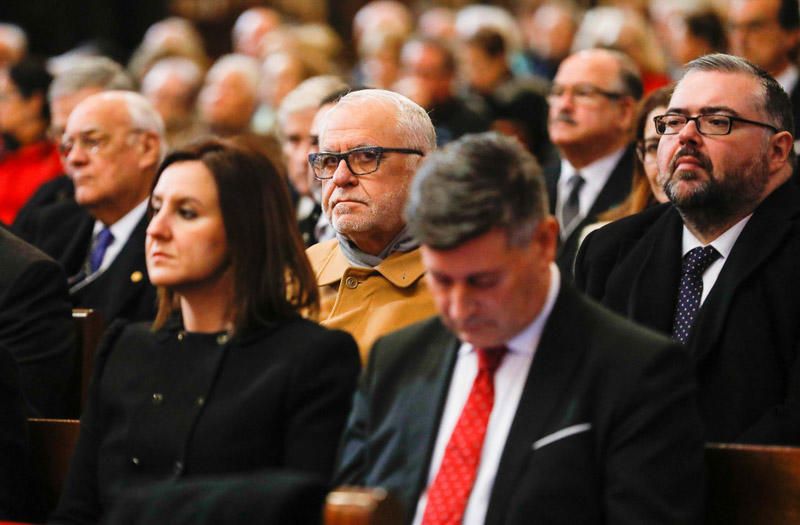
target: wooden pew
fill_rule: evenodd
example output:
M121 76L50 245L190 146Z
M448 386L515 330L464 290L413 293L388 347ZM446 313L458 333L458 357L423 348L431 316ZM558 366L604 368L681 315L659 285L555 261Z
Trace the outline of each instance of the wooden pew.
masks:
M91 309L77 308L72 310L72 317L75 324L79 354L79 361L77 365L77 375L79 379L80 391L79 406L75 417L79 416L85 406L89 385L92 375L95 354L100 341L107 326L105 321L100 313Z
M384 489L376 488L350 487L340 487L329 493L326 499L324 510L324 525L400 525L402 521L402 511L397 501L393 498Z
M713 444L706 445L706 461L708 472L708 496L706 524L711 525L723 524L728 525L779 525L800 523L800 448L751 445Z
M37 480L41 485L48 512L55 508L63 486L78 437L80 425L79 420L67 419L40 419L32 418L28 420L32 458L32 467Z

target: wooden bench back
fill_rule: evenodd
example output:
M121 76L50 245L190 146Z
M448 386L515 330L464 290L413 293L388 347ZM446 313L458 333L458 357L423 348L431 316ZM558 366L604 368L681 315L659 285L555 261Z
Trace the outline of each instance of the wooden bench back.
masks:
M79 420L65 419L38 419L32 418L28 420L32 458L32 466L35 478L41 485L45 503L48 511L54 509L60 495L77 441L79 432L80 424Z
M712 525L722 524L729 525L745 524L752 525L764 524L777 525L800 523L800 448L750 445L710 444L706 448L706 460L708 471L708 485L707 524Z

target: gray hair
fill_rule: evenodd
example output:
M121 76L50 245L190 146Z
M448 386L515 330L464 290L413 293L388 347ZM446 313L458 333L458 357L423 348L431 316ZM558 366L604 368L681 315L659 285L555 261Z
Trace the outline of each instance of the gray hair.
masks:
M761 100L761 108L767 116L772 124L781 130L786 130L794 135L794 124L792 106L787 94L776 80L764 70L743 58L731 55L717 53L700 57L686 64L683 75L693 72L714 72L735 73L749 75L758 81L763 89Z
M319 107L323 100L333 93L346 89L348 86L340 77L332 75L323 75L309 78L300 83L284 97L278 109L277 116L279 128L283 127L285 121L291 114L308 109L315 109Z
M20 27L14 24L8 23L0 23L0 40L4 40L7 44L11 46L17 54L17 58L21 58L27 50L28 42L27 36L24 30Z
M478 134L466 135L434 153L422 164L413 180L405 212L407 223L412 234L423 244L439 250L452 249L495 228L505 229L512 245L519 246L529 242L537 225L549 213L542 169L535 159L518 141L495 132Z
M257 96L261 76L260 71L260 64L256 59L242 54L229 54L221 57L215 62L209 70L206 76L206 81L215 80L219 77L231 73L236 73L241 75L250 89L253 96Z
M156 134L159 141L159 164L164 158L167 152L167 145L165 135L165 126L162 118L149 101L142 95L136 92L130 91L106 91L91 96L86 100L103 100L117 102L124 105L128 113L131 123L132 128Z
M399 146L418 149L426 154L436 148L436 136L434 127L429 116L423 108L408 98L396 92L380 89L366 89L349 93L340 99L335 108L339 108L349 106L353 108L360 108L366 103L376 103L394 108L396 113L396 120L390 123L382 122L376 122L376 126L382 126L389 125L394 126L406 139L406 143ZM389 145L395 147L399 145Z
M78 58L69 68L56 75L49 88L48 99L50 103L55 99L75 93L83 89L95 87L104 90L135 90L134 84L131 78L119 64L106 57L87 57Z
M198 91L203 81L203 72L199 65L194 61L188 58L177 56L172 56L156 61L145 75L142 81L142 93L156 88L169 79L177 77L181 82L193 91Z

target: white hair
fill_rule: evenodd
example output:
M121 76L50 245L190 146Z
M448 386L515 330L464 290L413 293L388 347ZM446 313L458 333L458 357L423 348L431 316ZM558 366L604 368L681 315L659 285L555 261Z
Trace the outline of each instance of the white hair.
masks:
M104 90L134 90L134 84L132 79L118 63L106 57L92 56L73 57L73 62L61 72L56 74L48 90L48 98L50 102L61 97L73 94L85 88L98 88Z
M143 78L142 83L141 91L146 93L158 88L166 81L176 77L180 82L194 90L198 89L202 83L203 79L203 72L196 62L188 58L176 56L172 56L157 61L148 71Z
M348 86L340 77L332 75L322 75L309 78L299 84L285 96L278 109L278 124L282 127L285 120L290 115L305 110L318 108L324 99L333 93L347 89Z
M80 106L97 101L106 101L118 103L124 105L130 118L131 128L156 134L159 142L159 165L167 153L167 145L165 135L165 126L162 118L149 101L142 95L136 92L116 90L118 91L107 91L92 95L78 105Z
M215 62L209 70L206 76L206 81L213 81L228 74L233 73L239 74L245 81L253 96L257 96L260 79L260 66L258 61L251 57L240 54L229 54L221 57Z
M16 25L8 23L0 23L0 39L6 42L16 53L18 58L21 58L26 52L28 43L27 36L24 30L20 27Z
M380 89L366 89L349 93L340 99L334 109L340 109L347 108L351 111L357 111L368 103L389 106L395 110L395 120L391 122L375 122L376 127L389 125L395 127L406 139L406 143L401 145L388 145L394 147L403 147L419 149L426 154L436 148L436 136L434 127L426 111L420 106L408 98L396 92ZM324 135L325 126L322 131Z

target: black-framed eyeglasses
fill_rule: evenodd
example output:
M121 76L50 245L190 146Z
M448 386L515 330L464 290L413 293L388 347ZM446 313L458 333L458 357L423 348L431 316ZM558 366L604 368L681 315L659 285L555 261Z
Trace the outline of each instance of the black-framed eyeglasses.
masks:
M730 134L734 122L740 122L767 128L777 134L780 130L776 127L767 123L747 119L731 115L713 114L698 115L693 117L679 114L667 114L654 117L656 132L660 135L674 135L679 133L690 121L694 121L699 133L703 135L726 135Z
M608 91L588 83L581 83L571 86L566 86L554 84L547 96L548 99L556 99L569 94L577 101L582 102L586 102L595 100L599 97L604 97L613 100L617 100L630 95L619 92Z
M366 146L352 149L341 153L327 152L310 153L307 158L317 180L327 180L332 178L341 161L344 160L351 173L357 176L370 174L378 170L381 161L385 153L397 153L424 156L424 152L416 149L402 148L387 148L376 146Z

